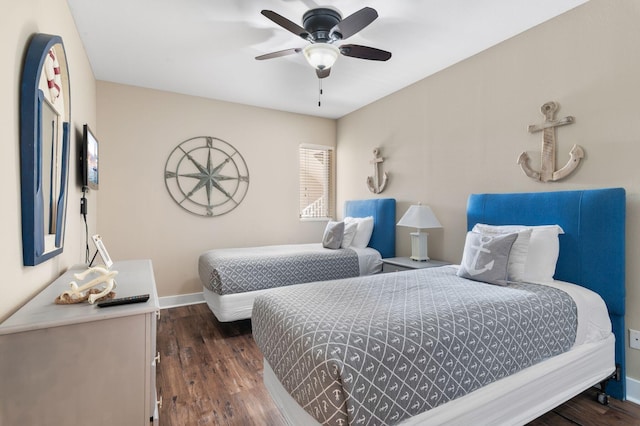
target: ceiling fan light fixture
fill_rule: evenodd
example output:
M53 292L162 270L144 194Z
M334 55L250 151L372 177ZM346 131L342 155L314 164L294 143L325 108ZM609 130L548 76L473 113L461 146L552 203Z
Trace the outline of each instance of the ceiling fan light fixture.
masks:
M340 52L338 48L332 44L324 43L315 43L307 46L303 49L303 53L309 64L316 69L321 70L331 68L337 59Z

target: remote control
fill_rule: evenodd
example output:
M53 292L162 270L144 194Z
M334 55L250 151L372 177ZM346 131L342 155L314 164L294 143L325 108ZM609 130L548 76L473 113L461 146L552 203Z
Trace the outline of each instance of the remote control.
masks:
M121 305L146 302L150 296L148 293L143 295L139 295L127 297L120 298L116 298L99 302L97 304L98 307L107 307Z

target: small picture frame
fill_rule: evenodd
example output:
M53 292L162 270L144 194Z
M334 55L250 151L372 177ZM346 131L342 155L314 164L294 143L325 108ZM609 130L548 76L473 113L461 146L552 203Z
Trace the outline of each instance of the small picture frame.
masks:
M100 235L97 234L92 236L92 239L103 261L103 262L107 269L111 268L113 263L104 244Z

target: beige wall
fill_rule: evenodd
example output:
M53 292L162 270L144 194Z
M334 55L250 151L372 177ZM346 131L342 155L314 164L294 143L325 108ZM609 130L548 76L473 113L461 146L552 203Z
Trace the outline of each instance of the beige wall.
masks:
M101 143L101 186L99 190L100 209L98 227L113 259L149 258L153 261L159 296L165 296L201 292L202 288L197 273L197 261L200 254L208 249L273 244L314 242L320 241L326 222L299 222L298 217L298 145L302 143L320 144L335 146L336 121L280 112L218 101L98 81L98 116L100 127L97 136ZM243 202L228 214L211 218L196 216L185 211L174 202L165 188L164 167L169 154L179 143L190 138L204 135L220 138L232 145L242 154L249 168L250 180L248 192Z
M380 147L385 160L384 167L390 174L388 188L381 196L395 197L399 203L397 214L401 216L411 203L422 202L432 207L444 228L430 231L429 248L431 257L454 262L460 262L466 228L465 208L468 195L473 192L514 192L563 190L621 186L627 190L627 326L640 330L640 265L634 258L640 250L640 199L638 159L640 155L640 3L636 0L593 0L580 7L345 117L338 121L338 207L346 199L370 196L364 179L373 173L369 160L373 147ZM515 162L521 152L528 151L534 168L539 169L541 134L527 134L527 125L544 121L539 107L551 99L560 103L559 117L575 115L576 123L558 129L557 168L567 163L572 144L579 144L586 150L586 157L576 173L562 182L542 184L527 178ZM629 376L640 380L640 351L627 350ZM398 255L410 254L409 229L398 228Z
M79 210L81 190L77 180L77 133L81 132L83 123L95 124L95 80L66 2L62 0L0 0L2 13L0 29L0 47L9 65L0 69L3 92L0 102L0 115L2 122L0 129L0 188L2 195L2 208L0 212L0 269L2 273L2 296L0 300L0 320L4 319L70 266L84 261L84 227ZM47 33L61 36L65 47L71 80L71 116L72 122L70 184L67 215L67 226L64 253L35 267L24 267L22 257L20 181L19 108L19 91L23 61L29 39L35 33ZM90 227L95 228L95 212L89 216Z

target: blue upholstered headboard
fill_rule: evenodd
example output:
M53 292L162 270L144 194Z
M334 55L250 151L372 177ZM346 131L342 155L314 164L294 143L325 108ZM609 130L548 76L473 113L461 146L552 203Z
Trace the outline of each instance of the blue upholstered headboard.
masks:
M383 258L395 257L396 204L396 200L391 198L378 198L380 199L356 200L345 201L344 217L364 217L373 216L374 220L374 229L368 246L373 248L379 251Z
M559 224L565 233L559 236L560 251L554 279L575 283L599 293L607 304L616 340L616 362L620 368L619 380L610 382L606 390L615 398L624 399L626 395L625 382L625 330L624 325L625 303L625 190L621 188L607 189L530 193L492 194L472 194L468 199L467 219L469 231L476 223L486 223L495 225L514 224L532 225Z

